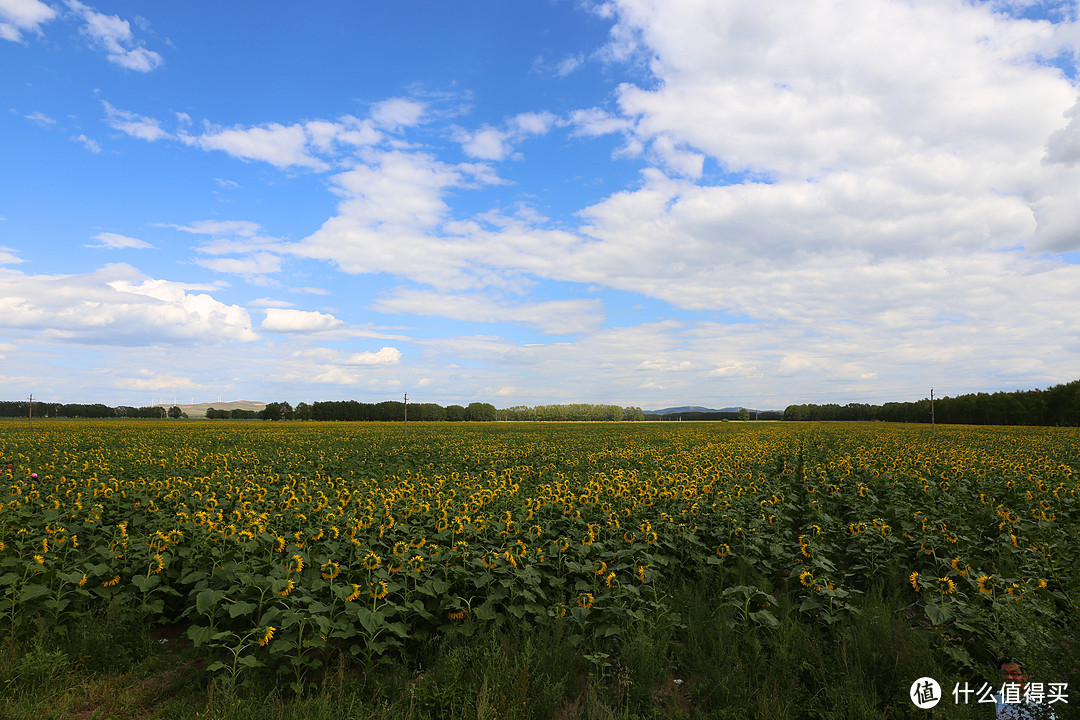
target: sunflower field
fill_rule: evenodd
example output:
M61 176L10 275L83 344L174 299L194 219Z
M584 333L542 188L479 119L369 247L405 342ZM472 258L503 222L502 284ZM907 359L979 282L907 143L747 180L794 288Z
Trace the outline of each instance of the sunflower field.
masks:
M561 626L582 649L602 649L634 624L671 612L668 587L705 578L724 584L733 623L766 631L778 624L772 587L787 588L805 620L826 627L847 621L876 582L906 595L911 623L925 628L958 667L972 667L1009 648L1050 642L1080 622L1080 436L1076 428L937 427L879 424L691 423L413 423L407 430L386 424L162 421L46 421L34 426L4 420L0 426L0 468L13 465L0 479L0 624L8 635L68 628L92 621L105 605L130 607L147 625L178 627L212 673L268 672L300 689L332 658L346 657L366 666L401 658L431 638L490 625ZM736 581L747 566L771 580L768 587Z

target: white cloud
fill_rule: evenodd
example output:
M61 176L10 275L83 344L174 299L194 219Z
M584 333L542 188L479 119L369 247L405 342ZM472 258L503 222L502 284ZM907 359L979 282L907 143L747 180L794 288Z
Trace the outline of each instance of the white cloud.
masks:
M85 246L87 247L109 249L139 249L152 248L152 245L144 241L134 238L114 233L104 232L93 236L93 239L98 240L99 244Z
M392 130L396 130L417 125L425 113L426 105L420 102L403 98L392 98L373 105L370 115L373 121L379 126Z
M553 114L546 112L540 113L522 113L507 121L505 128L501 129L485 124L478 130L472 132L459 128L454 131L454 139L461 144L466 155L475 159L499 161L504 160L512 154L515 144L533 135L544 135L552 128L556 120Z
M195 222L185 226L177 225L165 225L185 232L217 236L237 236L249 238L258 234L262 229L259 224L248 221L223 221L205 220Z
M48 5L38 0L0 0L0 38L17 42L22 41L22 31L40 33L40 26L56 17L56 11Z
M29 275L0 271L0 326L34 332L41 338L106 345L170 343L215 343L231 341L247 342L256 339L247 310L222 303L203 293L191 293L185 284L147 278L128 265L116 264L86 275Z
M461 130L455 133L455 140L461 143L464 151L468 156L477 159L502 161L511 153L510 134L506 131L497 129L485 124L482 128L474 132Z
M278 272L281 268L281 257L265 252L257 252L243 258L228 258L196 259L195 263L219 273L228 273L249 276L261 275Z
M444 199L447 189L463 184L465 176L461 169L445 164L426 154L389 151L368 154L366 163L332 178L338 194L342 197L337 216L326 221L320 229L289 249L298 255L331 260L348 273L379 272L399 272L402 266L410 265L415 273L431 279L452 279L463 264L461 250L453 244L427 240L428 234L448 217L449 208Z
M460 321L518 324L536 328L546 333L559 334L574 334L595 330L603 322L603 305L599 300L591 299L547 301L526 303L508 304L480 294L449 294L413 289L399 289L390 295L381 297L372 308L382 312L444 317Z
M36 111L24 116L28 119L39 125L46 126L56 125L56 121L55 119L38 111Z
M101 101L107 114L106 122L112 127L134 137L151 142L172 137L172 135L161 128L160 123L155 119L140 115L133 112L121 110L116 108L106 101Z
M149 72L160 66L163 61L161 55L144 47L134 36L129 23L116 15L109 16L98 12L76 0L67 0L67 6L85 22L82 30L97 46L105 51L110 62L138 72Z
M259 308L287 308L292 307L295 303L269 298L259 298L248 303L248 306Z
M651 359L641 362L637 367L637 369L665 372L672 372L692 369L693 365L689 360L680 361L661 359Z
M336 121L316 120L288 125L273 123L256 126L235 126L231 128L221 128L207 123L202 134L194 135L185 132L179 135L182 142L208 150L220 150L240 159L266 162L280 168L303 167L318 171L328 170L331 166L317 155L335 155L344 147L349 150L375 145L382 140L382 133L377 130L373 120L362 120L347 114Z
M346 364L355 365L395 365L399 363L402 354L397 348L386 346L375 352L367 351L352 354L346 361Z
M78 142L83 145L86 149L95 154L101 154L101 149L100 144L96 141L88 137L84 134L70 137L72 141Z
M25 262L22 258L18 257L16 249L0 246L0 266L17 264Z
M153 391L198 390L205 389L209 386L182 376L158 373L147 370L143 370L130 377L117 378L116 387Z
M262 330L269 332L284 333L311 333L337 329L343 327L344 323L332 315L318 312L276 308L267 308L266 316L260 326Z
M574 134L591 137L599 136L614 133L623 133L633 129L633 122L626 118L614 116L598 108L574 110L569 117L568 124L573 128Z
M253 127L236 127L229 129L211 128L199 136L182 135L183 140L207 150L220 150L241 159L263 161L279 167L301 166L319 170L328 168L325 163L307 152L309 137L302 125L297 124L286 126L276 123L271 123L263 126Z

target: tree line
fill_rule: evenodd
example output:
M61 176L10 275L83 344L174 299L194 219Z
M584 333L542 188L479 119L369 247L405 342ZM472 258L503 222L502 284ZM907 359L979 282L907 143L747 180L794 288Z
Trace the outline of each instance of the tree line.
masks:
M933 405L933 418L936 423L961 424L1080 426L1080 379L1041 390L967 394L951 397L935 398ZM783 415L784 420L801 421L824 420L872 420L892 422L931 423L931 399L924 398L913 402L892 402L879 405L852 403L843 406L836 404L808 404L787 406Z
M516 406L497 411L498 419L509 421L640 421L645 419L644 411L638 407L622 407L617 405L574 403L558 405Z
M210 407L205 414L208 419L247 419L325 421L402 421L408 419L418 421L605 421L644 420L646 416L640 408L578 403L565 405L516 406L504 409L497 409L489 403L473 402L466 406L456 405L441 406L434 403L409 403L406 410L405 402L398 401L386 401L378 403L366 403L355 401L323 401L310 403L302 402L293 407L289 402L268 403L263 410L220 410Z
M177 405L167 409L160 406L133 407L129 406L120 406L112 407L102 404L54 403L36 401L32 403L25 401L0 401L0 417L24 417L75 418L141 418L162 419L168 417L180 418L186 416Z
M207 419L242 419L324 421L403 421L407 418L416 421L495 421L497 410L492 404L475 402L467 406L451 405L445 407L432 403L409 403L407 407L403 401L387 401L376 403L365 403L352 400L348 401L317 401L312 403L300 402L294 407L288 402L270 402L261 411L245 410L219 410L211 407L206 410Z

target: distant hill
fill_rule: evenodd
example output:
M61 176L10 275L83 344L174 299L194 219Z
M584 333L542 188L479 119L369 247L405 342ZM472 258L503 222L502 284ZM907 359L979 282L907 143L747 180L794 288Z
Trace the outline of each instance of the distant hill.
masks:
M226 402L217 402L190 404L177 404L177 406L191 418L205 418L207 408L213 408L220 410L234 410L232 409L260 411L266 407L266 403L255 401L230 401ZM166 408L173 407L173 404L165 403L157 405Z
M656 410L643 410L644 414L649 415L664 415L676 413L693 412L731 412L738 413L741 407L730 407L719 409L712 409L699 406L681 406L677 407L673 407ZM749 411L754 413L754 410Z

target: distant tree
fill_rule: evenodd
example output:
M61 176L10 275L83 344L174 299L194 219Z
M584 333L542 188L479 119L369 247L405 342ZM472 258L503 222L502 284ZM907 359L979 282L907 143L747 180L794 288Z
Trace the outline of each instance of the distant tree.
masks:
M305 402L299 402L294 411L294 417L295 419L304 421L311 420L313 415L312 406Z
M446 407L446 421L462 421L466 419L466 411L465 407L458 405L450 405Z
M182 410L177 406L171 406L168 411L168 417L172 419L180 419L184 414Z
M740 408L738 415L738 419L741 421L748 421L750 418L750 414L747 408Z
M497 418L497 412L494 406L488 403L472 402L465 409L465 420L470 421L495 421Z

